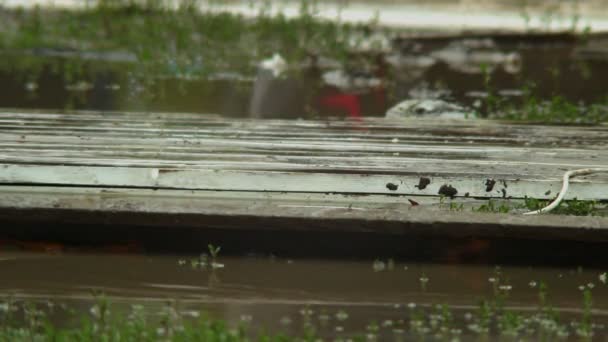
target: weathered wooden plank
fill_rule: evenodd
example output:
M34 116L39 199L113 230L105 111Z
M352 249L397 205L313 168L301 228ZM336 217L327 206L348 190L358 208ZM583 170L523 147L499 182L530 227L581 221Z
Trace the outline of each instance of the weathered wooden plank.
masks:
M130 122L139 125L162 123L169 126L184 124L188 125L197 124L201 126L214 125L218 128L227 127L256 127L270 129L274 127L321 129L363 129L368 128L394 130L427 128L445 131L454 130L475 130L482 128L492 132L507 134L514 132L525 133L543 131L549 132L555 135L568 135L583 131L606 135L605 129L601 127L569 126L554 126L532 125L504 122L498 124L494 121L480 120L476 121L454 120L448 121L448 125L438 123L433 119L404 119L399 121L382 119L366 118L365 122L346 120L315 121L297 120L282 120L278 119L268 120L229 119L217 115L180 113L121 112L93 112L81 111L69 113L26 112L4 111L0 111L0 120L11 122L17 121L22 124L45 120L55 123L63 123L67 122L85 124L89 121L100 122L113 122L122 124L126 122ZM407 123L407 125L399 124L399 122Z
M125 189L0 186L0 220L18 221L32 223L90 224L156 226L168 229L183 227L210 229L268 230L342 232L364 232L380 234L457 237L556 239L587 241L608 241L608 217L525 216L455 212L424 204L424 197L410 197L421 202L420 206L413 207L402 197L325 194L204 191Z
M25 121L11 125L1 125L0 129L3 133L12 132L16 135L28 137L29 134L40 134L47 132L51 135L65 135L66 132L86 134L91 137L100 136L132 136L136 134L140 137L160 135L185 138L229 136L239 138L249 137L278 138L288 139L305 137L319 140L330 139L379 139L379 141L391 140L424 140L442 142L499 142L529 144L550 146L554 144L593 147L594 145L605 146L608 135L606 130L593 127L562 127L528 126L490 123L486 122L482 124L474 123L465 125L458 122L451 122L447 125L439 125L431 120L406 121L397 123L384 120L368 120L364 123L348 122L339 124L334 122L309 124L304 124L298 121L291 123L279 120L272 120L264 124L254 121L227 120L221 121L206 120L190 121L183 124L178 124L180 118L160 120L149 125L139 125L132 128L120 121L111 121L103 125L78 121L81 124L71 126L59 119L51 120L57 127L44 122L37 126L36 118L29 118L26 125ZM142 116L141 121L149 120Z
M474 160L441 158L441 156L392 158L388 157L358 156L337 157L333 156L318 156L313 158L305 156L276 156L236 154L227 154L217 155L201 153L191 158L162 158L160 153L150 155L149 158L133 159L132 154L122 158L113 153L105 157L101 154L91 157L81 156L77 158L41 153L27 154L22 152L13 154L0 154L3 164L29 164L91 166L109 167L114 166L228 170L250 170L306 172L341 173L380 174L393 174L397 175L410 174L426 175L485 176L495 175L499 177L510 175L516 178L550 179L561 176L566 169L587 167L602 167L602 164L576 162L576 160L563 160L559 163L549 161L529 162L525 160ZM592 176L600 182L607 177L600 175Z
M74 166L24 165L5 165L0 166L0 183L9 184L27 184L114 187L130 187L174 189L241 191L338 193L351 194L384 194L388 195L405 194L439 196L441 188L448 185L456 189L458 197L482 197L515 198L533 197L540 198L553 198L561 187L561 179L519 179L503 173L502 178L492 178L475 176L461 177L423 174L401 175L356 173L352 171L343 173L323 173L312 167L311 172L284 172L269 170L232 170L202 169L198 170L146 168ZM590 199L605 199L608 193L608 184L589 180L579 180L572 188L567 198ZM420 190L420 184L423 177L428 177L430 183ZM497 182L489 192L487 183L489 179ZM391 185L398 187L392 191Z
M480 198L553 198L561 187L563 171L585 167L608 167L608 127L563 127L479 121L385 120L341 121L236 120L196 114L82 112L64 114L9 112L0 113L0 221L57 222L64 224L109 224L232 229L279 229L366 232L454 237L473 236L608 241L608 218L525 217L517 215L485 215L468 210L461 212L442 209L438 197L441 189L448 186L457 190L458 201L479 204ZM608 199L608 175L593 175L574 179L567 198ZM413 199L421 205L411 206L407 199Z
M214 156L222 159L235 155L243 159L247 156L290 157L296 158L306 155L312 160L330 156L338 158L362 157L381 158L386 161L395 161L404 158L419 158L423 156L430 158L440 158L454 161L476 159L487 161L525 162L550 163L556 165L578 163L593 165L608 154L604 151L592 151L580 149L561 149L557 153L555 149L539 148L504 148L496 147L472 148L453 146L447 147L424 144L412 145L392 145L385 146L371 143L345 144L326 144L300 142L296 143L236 142L216 140L203 140L196 144L144 144L140 143L115 145L111 144L90 144L85 142L81 144L15 143L0 143L0 148L4 155L16 156L37 153L41 156L65 157L74 159L89 157L131 156L133 160L146 159L151 155L157 159L173 159L181 157L186 160L198 159L202 160Z
M553 198L561 185L561 176L567 169L607 167L608 162L608 127L564 127L533 125L529 126L488 121L453 121L413 120L395 121L372 119L361 122L338 121L237 120L196 114L79 112L70 114L38 113L16 113L8 111L0 114L0 180L5 184L23 183L87 186L246 191L437 195L442 186L449 185L459 190L456 196L493 197L524 197ZM608 176L594 175L575 180L568 198L605 199L608 195ZM427 187L418 187L422 176L432 181ZM496 181L494 187L486 184Z
M475 144L439 146L419 143L390 143L384 144L347 141L338 144L329 142L281 141L270 142L261 140L241 139L199 139L194 143L185 144L168 139L148 140L107 138L98 142L91 138L55 137L40 136L36 141L23 141L8 143L0 143L3 161L14 163L51 163L108 166L174 166L230 168L245 168L258 167L266 169L274 167L292 170L308 170L312 167L321 169L346 170L350 168L369 172L420 173L489 174L497 172L497 165L503 166L504 173L525 177L526 173L540 177L560 176L567 168L588 167L601 167L608 155L606 151L567 148L491 147Z

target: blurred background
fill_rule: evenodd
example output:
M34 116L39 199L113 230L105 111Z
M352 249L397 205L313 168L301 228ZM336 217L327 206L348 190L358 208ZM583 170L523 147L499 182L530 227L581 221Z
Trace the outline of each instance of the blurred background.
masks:
M440 98L471 107L483 116L548 122L593 123L606 118L606 90L602 85L608 71L608 13L605 1L408 1L214 1L115 0L83 1L72 0L34 1L0 0L0 14L3 24L0 30L0 79L5 86L0 98L0 106L24 108L160 111L212 113L233 117L314 118L356 118L362 116L383 116L387 108L407 98Z

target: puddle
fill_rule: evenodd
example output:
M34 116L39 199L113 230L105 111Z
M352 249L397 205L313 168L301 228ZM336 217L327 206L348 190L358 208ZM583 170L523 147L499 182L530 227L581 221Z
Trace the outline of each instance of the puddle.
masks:
M0 257L7 259L0 266L4 281L0 285L0 292L18 300L40 301L44 299L77 307L93 306L92 291L103 293L118 307L128 308L131 304L143 304L150 310L159 310L167 300L176 300L182 312L209 312L213 317L235 324L243 320L278 331L299 333L304 320L310 319L319 327L321 336L334 336L335 332L363 333L372 322L384 326L383 333L391 333L398 324L410 335L413 330L409 324L416 309L432 312L437 305L447 305L456 317L453 329L462 329L465 336L476 334L467 327L466 317L476 312L480 300L494 298L497 292L504 292L505 308L529 315L538 312L539 285L546 284L552 308L569 320L579 319L582 314L582 290L590 288L593 295L593 317L596 324L606 324L608 319L608 288L600 279L603 271L578 267L565 269L536 267L512 267L410 263L392 259L357 261L344 261L329 259L288 259L273 257L217 257L224 267L218 270L199 266L200 257L128 255L64 254L55 255L3 252ZM310 310L310 317L304 317L303 310ZM348 318L338 319L339 313Z

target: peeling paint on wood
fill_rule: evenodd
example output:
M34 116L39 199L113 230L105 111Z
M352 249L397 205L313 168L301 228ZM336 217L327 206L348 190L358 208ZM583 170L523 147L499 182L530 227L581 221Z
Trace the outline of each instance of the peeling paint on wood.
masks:
M0 192L15 188L48 187L49 197L60 187L97 188L104 190L103 196L124 196L148 189L159 190L147 194L154 197L171 191L201 193L218 192L251 193L257 196L284 194L359 196L372 196L383 205L409 204L402 196L412 197L418 204L421 196L435 199L445 186L455 189L446 196L478 198L552 198L560 191L562 174L568 169L608 167L608 127L566 127L516 124L487 121L386 120L368 119L362 122L338 121L239 120L196 114L79 112L68 114L3 111L0 117ZM608 200L608 176L593 175L574 179L567 198ZM349 206L335 203L337 197L329 197L319 205L334 209Z

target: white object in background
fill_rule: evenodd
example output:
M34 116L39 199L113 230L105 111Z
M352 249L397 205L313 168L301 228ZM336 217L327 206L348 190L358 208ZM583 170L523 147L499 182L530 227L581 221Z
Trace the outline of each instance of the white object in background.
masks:
M477 118L474 112L466 108L456 104L436 99L409 99L401 102L389 109L386 114L386 118L424 117L431 117L451 119L458 119Z
M376 77L370 76L356 76L350 75L341 69L324 72L322 76L323 82L328 85L333 86L345 92L358 91L364 91L382 85L382 80Z
M271 86L275 80L281 76L288 68L288 65L284 58L276 52L271 58L261 61L258 66L258 71L255 80L252 94L249 106L249 116L253 118L260 118L267 114L264 109L264 101L271 95Z
M273 77L278 77L287 70L288 66L286 61L280 54L275 53L271 58L264 60L260 63L260 68L267 70L272 72Z

